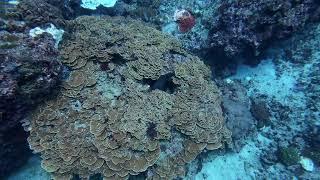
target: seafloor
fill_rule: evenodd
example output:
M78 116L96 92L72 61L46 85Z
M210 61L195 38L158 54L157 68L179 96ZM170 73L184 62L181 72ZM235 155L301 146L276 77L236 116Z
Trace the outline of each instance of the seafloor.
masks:
M13 180L89 179L156 179L217 180L240 180L263 179L288 180L295 179L320 180L320 3L316 0L249 0L175 0L23 0L19 1L1 0L0 7L0 179Z

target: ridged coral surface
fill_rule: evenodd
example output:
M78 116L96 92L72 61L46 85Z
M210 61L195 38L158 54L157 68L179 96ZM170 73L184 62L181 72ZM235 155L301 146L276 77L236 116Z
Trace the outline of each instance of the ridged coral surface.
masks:
M70 179L74 173L83 178L100 173L106 179L124 179L148 170L148 179L170 179L185 175L185 165L192 160L205 149L210 150L221 148L225 142L230 142L230 133L225 126L221 108L220 93L211 79L211 73L208 67L196 57L185 52L177 42L154 29L146 26L139 22L122 18L96 17L82 17L68 23L73 32L62 46L63 63L69 67L71 72L67 80L62 84L63 88L59 96L55 99L47 102L33 113L29 142L31 148L42 155L42 167L53 175L54 179Z

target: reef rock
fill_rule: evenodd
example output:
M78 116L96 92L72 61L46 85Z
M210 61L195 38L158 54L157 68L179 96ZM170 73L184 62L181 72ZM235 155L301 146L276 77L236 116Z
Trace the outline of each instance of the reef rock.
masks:
M77 14L76 10L78 10L80 6L80 2L77 0L21 0L17 6L17 12L21 17L29 26L34 27L48 23L52 23L57 26L63 26L65 22L66 19L73 19L76 15Z
M6 168L1 168L0 175L1 176L9 172L12 168L17 167L22 164L28 151L26 139L26 135L20 125L20 121L26 118L27 113L50 94L57 85L61 77L62 65L58 60L58 53L54 46L54 41L47 33L34 39L25 34L9 32L4 30L0 32L0 119L0 166ZM16 157L20 157L18 162Z
M307 23L319 20L320 5L318 1L314 0L299 1L294 0L237 0L235 1L226 1L221 4L218 11L219 16L217 21L211 30L209 43L211 47L224 53L231 58L241 54L257 56L270 42L288 37L298 30L304 28Z
M169 179L185 176L185 165L196 158L202 151L222 148L225 142L230 142L231 133L225 125L220 105L221 101L220 93L217 87L211 79L210 69L198 58L187 53L176 40L169 38L160 32L137 21L122 18L96 17L89 17L83 16L68 23L72 32L69 39L65 41L62 46L63 63L69 67L71 71L67 80L62 85L63 89L56 99L47 101L33 113L33 120L30 127L30 136L28 140L31 148L42 155L42 167L47 171L52 173L54 179L71 179L73 175L79 175L82 179L95 174L100 174L106 179L125 179L132 175L148 171L148 179Z

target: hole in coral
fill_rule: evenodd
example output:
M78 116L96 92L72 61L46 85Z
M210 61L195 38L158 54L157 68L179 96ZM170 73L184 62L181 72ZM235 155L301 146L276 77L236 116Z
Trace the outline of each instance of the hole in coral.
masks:
M157 137L157 135L156 124L152 122L150 122L149 121L148 126L146 133L149 138L153 140L153 139Z
M99 61L95 63L99 63L100 69L102 71L106 71L110 70L110 65L109 65L111 61L113 64L113 65L117 66L121 66L125 64L126 62L125 58L124 60L123 57L121 55L117 54L113 54L111 55L112 57L110 61L110 62L99 62Z
M80 176L78 175L73 175L72 180L80 180Z
M139 180L148 179L146 178L150 176L149 174L148 176L148 171L149 171L151 170L147 170L147 171L140 173L137 175L131 175L129 176L129 180ZM149 173L150 175L150 172Z
M122 65L126 63L126 60L119 54L112 54L112 57L111 62L112 62L117 65Z
M142 80L143 85L144 84L148 84L150 86L150 90L154 90L156 89L164 91L168 93L173 94L179 85L174 84L172 80L173 75L175 74L171 73L168 73L170 74L166 74L161 76L156 80L154 80L147 78Z
M90 176L89 180L103 180L103 178L102 174L97 174Z
M132 67L132 70L136 72L139 70L135 67Z

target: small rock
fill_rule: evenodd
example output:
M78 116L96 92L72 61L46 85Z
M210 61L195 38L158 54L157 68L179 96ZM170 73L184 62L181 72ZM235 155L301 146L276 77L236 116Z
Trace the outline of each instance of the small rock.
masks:
M303 168L307 171L311 171L310 172L314 170L314 165L313 161L309 158L308 158L301 156L301 160L299 162Z

